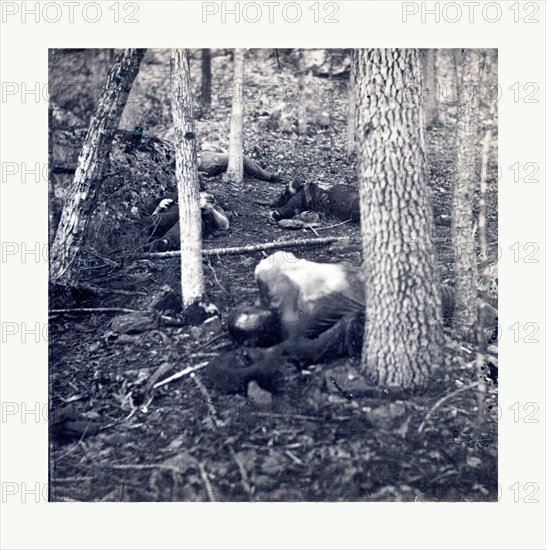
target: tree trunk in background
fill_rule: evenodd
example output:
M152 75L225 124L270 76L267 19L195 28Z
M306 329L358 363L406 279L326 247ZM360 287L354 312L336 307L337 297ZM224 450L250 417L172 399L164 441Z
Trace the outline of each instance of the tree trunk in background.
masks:
M346 151L347 157L351 157L355 150L355 72L358 70L355 66L357 57L354 50L351 53L351 58L350 77L348 87L348 103L347 126L347 136Z
M58 229L51 249L50 266L50 277L52 282L69 284L74 278L75 261L85 238L87 225L97 189L100 184L103 171L108 159L113 137L118 125L134 80L138 73L146 49L129 49L122 51L116 62L111 68L96 109L91 119L89 127L79 158L74 180L65 202Z
M456 141L457 146L452 208L452 242L454 253L454 270L456 299L453 326L459 337L472 341L476 339L477 316L477 272L473 220L473 211L475 192L478 180L477 171L478 118L480 97L479 90L481 66L481 50L469 49L463 51L462 66L462 80L460 90L457 120Z
M360 193L361 225L363 245L363 266L366 288L366 321L362 357L362 369L370 381L384 387L395 386L417 391L430 381L433 373L442 363L443 337L439 287L435 270L434 248L432 241L432 213L428 183L423 124L423 100L419 51L414 49L361 49L356 51L358 61L355 76L357 126L356 131Z
M453 88L455 92L450 94L451 97L459 98L460 88L460 77L461 53L459 49L451 49L450 54L452 67L453 79Z
M223 179L225 182L240 183L243 181L243 100L244 96L243 92L244 78L244 49L236 49L234 52L234 67L233 90L233 95L230 127L229 158L228 167Z
M429 128L435 126L438 122L437 82L437 71L436 67L437 59L437 51L433 49L422 50L424 80L425 107L426 127Z
M53 175L53 105L51 97L48 106L48 245L50 249L54 241L54 239L56 230L57 208L55 197L55 189ZM49 63L51 64L54 58L55 52L54 48L49 50Z
M216 308L207 304L204 300L205 289L202 256L202 232L201 211L199 201L199 184L197 167L196 136L194 130L193 106L189 73L188 49L172 49L171 54L171 81L173 102L172 108L175 138L176 170L179 204L181 255L181 288L183 307L187 321L193 324L201 322L205 318L217 312Z
M300 49L293 53L296 57L297 71L298 100L297 105L297 131L298 135L303 136L307 135L308 129L307 101L309 96L311 76L309 75L310 71L308 67L309 56L309 52Z
M202 74L201 85L201 110L203 115L207 113L210 109L211 103L211 50L207 48L201 50L202 55L201 60L201 70Z

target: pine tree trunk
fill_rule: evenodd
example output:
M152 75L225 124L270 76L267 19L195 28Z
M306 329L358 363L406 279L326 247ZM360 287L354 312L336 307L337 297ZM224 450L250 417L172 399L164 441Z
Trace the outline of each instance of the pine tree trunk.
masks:
M178 188L180 225L181 259L181 286L183 307L191 322L200 322L207 307L204 303L204 278L202 258L202 236L201 213L199 202L199 185L197 168L196 137L194 130L193 108L189 72L188 49L172 49L171 54L171 81L173 101L172 107L175 137L176 157L176 176Z
M146 49L129 49L122 51L109 73L95 112L92 116L87 134L79 158L74 180L65 203L59 224L51 250L50 267L50 277L52 282L68 284L73 281L75 262L85 238L88 220L94 205L95 194L100 184L104 168L107 162L113 137L118 125L134 80L138 73Z
M207 113L210 109L211 103L211 49L205 48L201 50L202 54L201 61L201 109L203 114Z
M229 158L228 167L223 179L227 182L238 183L242 183L244 170L243 163L243 105L244 65L244 49L236 49L234 52L234 76L233 97L230 126Z
M358 69L355 67L356 61L356 57L354 49L351 54L351 60L350 77L348 87L348 103L347 126L347 136L346 151L347 157L351 157L355 150L355 73Z
M355 78L356 87L357 151L360 185L361 224L363 244L363 266L366 288L366 321L362 357L362 369L371 382L384 387L395 386L411 390L421 389L430 381L435 370L441 366L443 339L439 287L436 274L432 234L432 212L429 194L423 123L423 100L419 51L414 49L368 49L355 52L358 60Z
M478 179L477 172L478 115L480 98L479 91L481 64L481 51L474 49L468 49L463 52L462 69L462 79L456 131L457 147L452 209L452 241L455 259L454 266L456 300L453 325L455 330L460 337L472 341L476 339L477 315L477 271L473 222L473 209Z

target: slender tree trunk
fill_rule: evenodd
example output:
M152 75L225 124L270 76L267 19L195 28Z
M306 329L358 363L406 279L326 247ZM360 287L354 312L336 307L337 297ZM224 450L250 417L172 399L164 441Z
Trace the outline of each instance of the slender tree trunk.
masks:
M295 53L297 61L298 83L297 123L298 133L299 135L303 136L307 135L308 129L307 103L311 78L310 72L308 69L308 53L304 50L300 50ZM319 102L322 101L322 97L319 97Z
M492 132L492 127L497 117L496 107L498 102L492 98L491 90L496 90L497 86L496 78L492 77L491 54L488 50L482 50L483 66L483 72L484 76L481 89L485 88L483 84L487 84L488 93L485 102L489 102L489 112L485 124L486 130L481 145L480 195L478 224L480 248L480 259L485 262L488 258L487 225L487 202L489 171L488 173L490 151L493 139Z
M244 64L244 49L236 49L234 53L234 79L232 109L231 113L230 130L229 157L228 167L223 179L227 182L238 183L242 183L244 170L243 163L243 108Z
M351 54L351 60L350 77L348 87L348 103L347 126L347 136L346 151L347 157L351 157L355 150L355 78L355 74L358 69L355 67L357 58L354 49Z
M487 199L488 185L487 181L488 175L489 151L490 151L492 137L491 134L491 129L487 129L482 143L481 160L480 194L479 205L479 213L478 224L480 248L480 259L485 262L488 258L487 243Z
M202 74L201 79L201 108L203 115L210 110L211 102L211 49L205 48L201 50L202 54L201 61L201 70Z
M171 80L173 103L172 107L175 136L176 160L176 177L178 186L181 252L181 289L183 306L187 319L191 323L198 323L208 316L217 313L216 308L206 303L204 297L205 290L202 257L202 226L199 199L199 184L197 168L196 137L194 130L193 105L189 72L188 49L172 49L171 54Z
M50 266L50 277L52 282L70 283L74 278L74 266L80 249L84 241L89 217L94 205L95 194L100 184L103 171L108 159L113 137L118 125L134 80L138 73L139 68L146 49L128 49L122 51L109 73L95 112L91 119L89 128L79 157L75 177L66 200L51 251Z
M427 49L422 51L423 53L424 84L425 104L425 110L426 124L427 128L434 127L438 121L437 87L437 71L436 67L437 59L437 51L434 49Z
M50 248L54 241L56 228L57 210L55 195L55 189L53 175L53 105L50 99L48 107L48 207L48 243ZM51 52L51 56L53 57L53 52Z
M306 74L300 74L298 77L298 134L303 136L307 135L308 130L308 126L307 105L306 106L307 98L306 90L307 88L307 78L308 78Z
M453 325L458 335L462 338L475 341L477 324L477 272L473 220L473 208L475 201L475 192L478 180L477 169L478 117L480 97L479 88L481 66L481 51L474 49L468 49L463 52L462 83L460 91L460 100L457 119L457 150L452 209L452 238L455 260L454 267L456 300Z
M435 369L441 366L443 339L439 287L435 270L434 250L432 240L432 212L429 194L423 123L423 100L419 51L414 49L368 49L355 51L358 59L356 77L357 154L360 184L361 227L363 243L363 270L366 287L366 320L362 357L362 369L371 382L381 386L396 386L411 390L423 388L431 379Z

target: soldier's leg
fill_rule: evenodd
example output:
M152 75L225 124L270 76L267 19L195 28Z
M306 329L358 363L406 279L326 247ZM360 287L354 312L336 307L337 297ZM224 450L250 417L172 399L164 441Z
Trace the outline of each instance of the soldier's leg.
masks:
M265 181L278 182L281 178L276 174L267 171L263 169L254 161L250 158L244 154L243 159L243 167L245 176L256 179Z

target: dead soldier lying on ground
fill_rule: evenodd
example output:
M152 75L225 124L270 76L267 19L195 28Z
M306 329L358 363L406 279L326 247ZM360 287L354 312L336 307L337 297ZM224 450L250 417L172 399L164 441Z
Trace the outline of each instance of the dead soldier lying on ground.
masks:
M259 306L245 306L235 309L229 316L228 327L233 338L240 343L252 346L271 346L244 348L214 359L205 370L210 383L221 392L246 394L248 383L254 380L262 388L273 393L282 391L287 364L292 364L300 368L343 356L359 356L362 347L365 318L364 281L360 267L339 263L318 263L296 258L292 253L279 251L257 264L255 275L262 301ZM486 301L480 300L478 310L481 325L493 332L497 324L497 310ZM451 323L454 307L454 290L442 284L440 290L444 325Z

